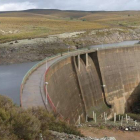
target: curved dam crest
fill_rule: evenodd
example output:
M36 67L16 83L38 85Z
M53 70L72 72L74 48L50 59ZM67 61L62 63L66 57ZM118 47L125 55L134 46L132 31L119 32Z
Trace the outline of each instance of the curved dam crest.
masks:
M79 115L85 120L85 115L88 115L89 118L92 118L92 111L96 112L98 118L105 112L109 113L110 115L115 112L118 114L122 114L125 112L130 110L133 104L137 99L140 89L139 90L140 74L140 46L134 46L132 47L127 47L107 49L95 51L89 51L68 57L59 61L50 67L46 74L45 81L49 83L47 86L47 93L51 100L50 104L54 103L52 106L55 111L63 116L63 118L71 123L76 123Z
M34 66L34 65L39 62L30 62L26 63L16 64L4 65L0 65L0 84L1 82L0 89L0 94L5 95L9 97L13 100L13 102L19 105L20 103L19 97L20 87L22 80L24 76L30 68ZM114 47L128 45L132 45L139 42L140 41L136 40L134 41L125 41L123 42L110 44L98 45L91 46L92 49L92 47L95 48L110 47ZM46 72L42 72L42 74L44 73ZM34 72L33 75L35 74ZM13 81L14 78L14 83ZM29 92L30 93L33 91ZM39 78L38 80L40 80Z

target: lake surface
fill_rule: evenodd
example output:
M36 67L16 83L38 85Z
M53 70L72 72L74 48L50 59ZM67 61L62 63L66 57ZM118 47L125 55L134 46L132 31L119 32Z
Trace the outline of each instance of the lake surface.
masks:
M0 93L1 95L5 95L11 98L14 102L15 103L19 105L20 103L20 87L22 80L24 76L30 68L34 66L37 62L32 62L28 63L15 64L7 65L0 65Z
M135 40L133 41L125 41L117 43L107 44L98 45L90 46L90 48L110 48L114 47L127 46L133 45L139 42L139 40Z
M19 105L20 103L20 86L23 78L27 71L37 63L38 62L30 62L28 63L17 64L5 65L0 65L0 93L1 95L5 95L11 98L14 102L15 103ZM93 48L98 48L115 47L120 46L135 45L133 44L140 42L138 41L125 41L123 42L110 44L96 45L90 47Z

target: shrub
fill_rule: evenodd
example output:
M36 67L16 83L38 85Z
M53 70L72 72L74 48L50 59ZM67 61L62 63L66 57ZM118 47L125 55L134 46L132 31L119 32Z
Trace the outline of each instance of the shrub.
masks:
M5 122L6 120L7 122L10 118L10 114L4 110L5 109L0 108L0 119Z
M86 19L82 19L82 21L86 21Z
M66 124L64 121L56 121L54 122L50 125L49 129L54 131L67 133L68 134L72 134L80 136L84 136L80 133L80 130L79 132L75 126Z
M39 134L40 130L40 123L38 119L34 116L31 114L24 111L15 115L12 123L14 134L15 134L19 137L17 138L28 140L33 139Z
M11 140L9 139L14 140L18 140L17 136L9 131L11 130L10 126L6 126L1 120L0 122L0 140Z
M40 120L41 126L41 131L44 133L46 129L47 129L59 132L65 132L65 133L77 135L82 136L80 132L77 129L77 128L72 125L70 125L66 124L66 122L58 120L51 114L48 112L47 112L45 108L40 108L40 107L38 108L34 108L31 110L29 111L32 111L33 115L34 115Z
M71 125L66 124L65 122L61 121L48 112L47 112L45 108L37 107L39 108L34 108L27 110L25 110L21 108L14 105L12 101L8 98L6 97L0 96L0 140L17 140L21 139L28 140L39 139L39 134L42 133L43 135L43 139L45 140L49 140L51 139L51 135L49 131L50 130L61 132L64 132L69 134L73 134L77 135L82 136L80 132L77 129L77 128Z
M0 108L2 108L6 110L10 110L10 108L14 106L14 105L11 99L5 96L0 95Z
M44 108L39 107L37 108L33 108L30 110L28 111L30 112L36 117L37 117L41 124L41 130L42 132L46 130L47 128L48 130L50 125L53 121L54 122L55 119L53 115L47 112L48 111Z

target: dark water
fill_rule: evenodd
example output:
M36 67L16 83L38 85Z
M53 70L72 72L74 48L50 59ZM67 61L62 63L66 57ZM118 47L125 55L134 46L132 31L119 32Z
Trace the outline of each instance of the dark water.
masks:
M135 41L125 41L117 43L109 44L96 45L89 47L92 48L109 48L114 47L127 46L133 45L139 42L138 40L133 40Z
M23 78L27 71L38 62L31 62L29 63L16 64L6 65L0 65L0 93L1 95L5 95L11 98L14 102L15 103L19 105L20 103L20 86Z
M0 65L0 94L5 95L11 98L14 102L15 103L19 105L20 103L20 86L23 78L27 71L38 62L30 62L28 63L17 64L5 65ZM120 46L135 45L133 44L138 43L138 41L125 41L120 43L106 44L102 45L98 45L90 46L93 48L98 48L115 47Z

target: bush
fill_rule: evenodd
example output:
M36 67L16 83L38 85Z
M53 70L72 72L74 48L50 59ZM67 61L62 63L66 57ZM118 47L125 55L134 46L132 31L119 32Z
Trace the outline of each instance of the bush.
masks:
M42 135L43 133L43 139L45 140L49 140L51 139L51 135L49 131L50 130L61 132L64 132L69 134L73 134L77 135L82 136L80 132L77 129L77 128L71 125L66 124L65 122L61 121L48 112L47 112L45 108L37 107L39 108L34 108L27 110L25 110L21 108L14 105L12 101L8 98L0 95L0 140L17 140L21 139L28 140L39 139L40 132Z
M82 136L80 132L77 129L77 128L71 125L66 124L64 121L57 120L53 115L46 111L46 109L42 108L38 107L40 108L34 108L31 110L29 111L32 111L33 115L34 115L40 120L41 126L41 131L44 133L45 130L47 129L59 132L63 132L65 133L77 135Z
M80 130L79 132L75 126L66 124L64 121L56 121L54 122L50 125L49 129L54 131L67 133L68 134L72 134L80 136L84 136L80 133Z
M86 21L86 19L82 19L82 21Z
M0 140L11 140L9 139L14 140L18 140L17 136L9 131L11 130L10 126L6 126L1 120L0 122Z
M19 107L15 106L11 100L7 97L1 96L0 94L0 140L17 140L21 139L28 140L35 139L36 136L39 135L40 131L40 123L38 119L30 113L26 111Z
M10 114L4 110L5 109L0 108L0 119L5 122L6 120L7 122L10 118Z
M18 138L27 140L34 139L35 139L35 137L39 134L40 130L40 123L38 119L34 116L31 114L24 111L25 112L23 112L16 114L14 118L13 119L12 125L13 127L14 135L15 133L18 137Z
M0 108L2 108L6 110L10 110L10 107L11 109L14 105L12 101L12 100L5 96L0 95Z
M48 111L44 108L38 107L39 108L34 108L31 110L32 114L38 118L41 123L41 130L43 131L47 129L49 129L49 125L53 122L55 121L55 119L53 115L47 112Z

